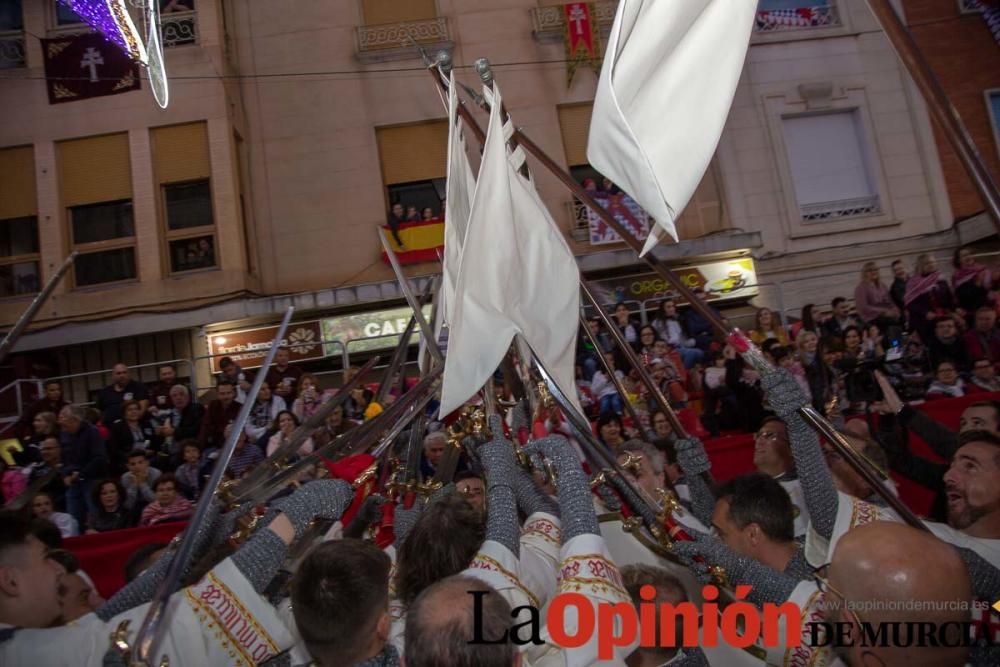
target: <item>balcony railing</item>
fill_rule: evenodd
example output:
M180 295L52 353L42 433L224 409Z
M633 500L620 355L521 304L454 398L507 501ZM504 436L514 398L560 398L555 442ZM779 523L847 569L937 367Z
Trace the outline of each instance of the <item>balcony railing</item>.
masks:
M561 41L565 33L565 17L563 5L549 5L535 8L531 10L534 38L539 41ZM613 24L618 4L617 0L593 2L593 14L591 18L596 24L602 35L607 36Z
M762 9L756 13L754 30L758 33L771 33L798 30L804 30L837 27L842 25L840 16L836 6L832 0L826 4L815 6L805 6L792 9Z
M881 212L880 200L877 194L866 197L804 205L800 207L802 219L808 222L823 221L877 214Z
M413 41L431 48L445 48L453 45L448 22L445 16L416 21L358 26L357 31L357 51L359 59L366 62L374 62L419 57L412 45Z
M25 67L25 59L24 36L22 31L4 31L0 33L0 69L10 69Z
M160 20L163 46L166 48L189 44L194 44L197 40L197 24L195 11L161 13Z

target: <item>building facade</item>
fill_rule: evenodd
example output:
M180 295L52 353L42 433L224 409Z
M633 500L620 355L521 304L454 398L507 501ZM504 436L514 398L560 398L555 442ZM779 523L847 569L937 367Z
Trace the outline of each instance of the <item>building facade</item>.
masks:
M574 177L599 179L586 162L586 138L598 74L582 67L567 84L562 5L528 0L333 0L301 4L227 0L161 0L171 101L167 110L156 108L148 89L53 105L47 100L41 41L81 31L54 0L22 0L0 28L4 64L0 72L0 225L7 228L9 256L0 258L0 320L11 324L68 252L78 249L82 257L15 350L14 374L35 376L84 374L72 384L76 401L107 380L94 373L119 360L134 364L182 359L181 373L206 386L216 350L254 349L290 304L296 306L297 331L314 369L333 369L345 362L343 352L371 348L363 339L397 334L400 293L375 236L396 201L441 215L447 125L443 105L414 45L451 50L459 79L475 87L474 59L489 57L515 123ZM655 251L697 281L731 292L739 286L757 303L792 313L808 301L825 302L840 292L850 295L863 260L889 261L927 251L948 254L961 239L927 111L862 0L761 0L750 52L716 157L678 226L682 242ZM592 239L586 213L556 178L529 159L541 195L569 240L585 274L606 286L608 298L624 299L640 310L665 292L624 244ZM608 34L616 2L590 2L589 18L598 34ZM431 261L406 268L419 287L440 269ZM724 274L747 270L738 285ZM139 372L152 380L153 366Z

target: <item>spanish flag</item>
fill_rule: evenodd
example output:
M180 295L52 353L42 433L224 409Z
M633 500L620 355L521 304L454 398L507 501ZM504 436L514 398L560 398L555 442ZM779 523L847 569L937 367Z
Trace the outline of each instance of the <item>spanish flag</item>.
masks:
M400 263L404 265L425 262L438 261L439 253L443 253L444 243L444 222L440 218L424 221L404 222L399 225L399 235L404 245L400 247L395 241L388 225L383 226L386 236ZM385 263L389 265L389 260L384 250L381 257Z

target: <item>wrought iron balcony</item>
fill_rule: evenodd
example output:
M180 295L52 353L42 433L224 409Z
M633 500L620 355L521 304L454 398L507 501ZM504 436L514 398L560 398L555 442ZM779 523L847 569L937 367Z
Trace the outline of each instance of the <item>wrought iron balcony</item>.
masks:
M823 221L870 215L881 213L880 200L878 194L866 197L804 205L800 207L803 220L809 222Z
M829 0L826 4L814 6L806 6L789 9L759 9L755 17L754 31L758 34L837 27L843 25L836 5L833 0Z
M197 28L196 11L161 13L160 20L163 47L166 48L197 43Z
M424 20L360 26L356 29L358 59L364 62L380 62L418 57L412 45L413 41L425 46L430 50L453 47L448 21L445 17L437 17Z
M21 30L16 31L6 31L0 32L0 69L11 69L25 67L25 57L24 34Z
M563 5L549 5L535 8L531 10L534 38L541 42L554 42L561 41L565 33L565 15ZM618 4L617 0L594 2L592 19L596 24L602 36L607 37L613 24Z

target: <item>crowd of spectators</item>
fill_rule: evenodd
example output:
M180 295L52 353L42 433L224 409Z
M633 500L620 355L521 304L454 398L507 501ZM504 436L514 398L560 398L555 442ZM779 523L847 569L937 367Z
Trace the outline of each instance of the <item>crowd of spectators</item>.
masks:
M933 255L919 255L911 276L900 259L891 263L892 279L887 281L876 262L865 263L851 300L841 294L832 298L828 309L807 303L793 322L783 322L779 313L759 307L743 328L771 361L788 369L811 399L813 406L835 421L882 408L872 371L880 369L897 392L910 401L932 400L1000 390L1000 338L994 294L1000 275L978 262L968 247L955 251L950 281L939 272ZM705 316L669 295L644 314L644 322L623 303L616 303L608 315L674 409L693 411L712 436L727 431L755 432L768 408L757 376L730 347L719 340ZM598 317L593 315L586 323L600 350L581 332L576 354L578 387L589 415L601 425L610 415L633 435L651 435L657 404ZM701 287L693 291L703 302L708 295Z
M112 383L97 392L93 406L68 404L59 381L45 382L43 396L25 410L19 423L20 449L9 450L14 466L0 457L0 499L6 504L21 498L25 511L53 523L64 537L188 519L242 406L254 377L229 358L222 358L214 389L203 404L178 378L175 366L165 364L158 369L158 381L150 387L132 378L129 366L119 363L112 368ZM320 390L318 378L289 363L289 349L278 349L225 473L226 479L240 479L276 449L333 394ZM372 392L363 388L331 413L317 431L299 446L296 456L306 455L363 420ZM325 474L313 469L295 483Z

